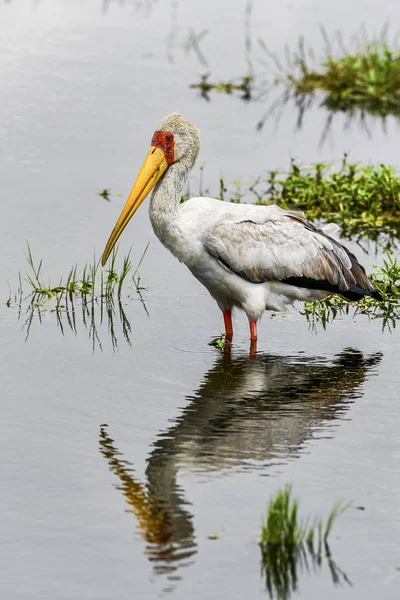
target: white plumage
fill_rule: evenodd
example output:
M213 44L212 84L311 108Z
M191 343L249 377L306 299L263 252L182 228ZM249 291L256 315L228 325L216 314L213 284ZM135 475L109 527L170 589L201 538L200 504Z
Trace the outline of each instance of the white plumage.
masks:
M321 244L316 236L311 234L302 239L303 229L298 223L284 223L285 213L278 208L224 203L210 198L194 198L179 206L172 228L160 232L154 227L155 232L171 252L188 267L196 278L203 283L223 311L238 307L245 311L250 321L258 321L265 309L282 311L292 301L324 297L328 293L284 284L278 280L295 273L300 275L302 266L316 256Z
M256 340L256 324L265 309L280 311L296 300L320 299L336 292L353 301L368 295L379 296L365 275L365 271L353 254L330 235L339 228L331 224L320 230L306 221L302 213L282 210L277 205L265 206L226 203L212 198L193 198L184 203L180 203L182 191L199 152L199 137L197 127L174 112L164 119L153 136L152 145L135 184L110 238L103 255L103 265L120 234L140 204L155 185L150 204L151 223L158 238L193 274L208 290L223 312L227 336L232 336L231 310L236 307L244 310L249 320L252 341Z

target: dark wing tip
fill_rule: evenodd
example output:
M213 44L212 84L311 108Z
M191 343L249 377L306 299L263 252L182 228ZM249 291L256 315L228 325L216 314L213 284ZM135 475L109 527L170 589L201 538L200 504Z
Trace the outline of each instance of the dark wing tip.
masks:
M383 299L379 291L376 290L369 286L368 285L369 289L367 289L361 285L354 285L345 291L339 291L338 293L347 300L356 302L362 300L364 297L369 296L378 301L382 301ZM370 283L368 279L368 283Z
M379 301L383 301L383 298L379 291L375 290L371 293L371 297L376 300Z
M379 291L372 288L367 289L361 285L356 284L345 290L341 289L337 284L333 284L326 279L314 279L310 277L298 276L300 277L289 277L281 280L282 283L308 289L315 289L325 291L331 293L335 293L340 295L348 301L357 302L361 300L366 296L370 296L376 300L382 301L383 299Z

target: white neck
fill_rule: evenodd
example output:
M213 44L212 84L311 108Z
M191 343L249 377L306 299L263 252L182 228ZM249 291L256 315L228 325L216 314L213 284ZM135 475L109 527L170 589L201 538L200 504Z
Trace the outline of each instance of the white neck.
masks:
M194 162L184 161L178 161L170 166L156 186L152 194L150 202L150 218L154 232L163 244L174 253L173 242L176 236L174 232L177 226L176 219L180 203L183 190Z

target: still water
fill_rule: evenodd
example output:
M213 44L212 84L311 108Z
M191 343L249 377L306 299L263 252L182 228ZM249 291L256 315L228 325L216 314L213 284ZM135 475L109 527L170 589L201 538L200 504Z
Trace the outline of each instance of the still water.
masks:
M64 599L193 598L268 598L258 542L262 515L270 496L289 481L305 512L326 517L335 499L354 502L334 527L330 550L345 577L335 586L326 562L314 572L299 571L296 598L397 598L400 584L400 480L398 331L381 333L380 324L361 317L337 320L325 331L311 332L301 314L265 316L260 329L259 352L254 360L248 358L247 322L238 314L232 356L224 356L207 342L223 328L219 311L200 284L162 248L153 235L145 207L140 210L120 241L122 253L131 248L134 263L151 242L140 272L146 309L134 293L124 299L122 311L112 315L114 336L110 335L110 322L96 314L96 330L79 316L75 332L66 324L63 334L53 312L44 313L41 324L35 316L27 335L26 317L5 303L27 266L23 253L28 239L35 257L43 259L45 277L56 283L75 263L84 264L100 254L125 197L113 196L109 203L96 194L105 188L127 195L160 118L176 110L200 126L203 147L191 181L192 195L200 190L200 166L204 166L202 186L217 194L221 174L228 181L254 178L268 168L286 168L293 156L306 163L318 160L339 161L345 150L353 160L398 164L398 126L389 118L385 132L379 123L369 123L370 135L356 125L344 128L345 119L339 115L324 146L318 146L327 114L316 105L296 131L296 111L288 106L278 126L268 120L260 133L255 128L266 106L215 94L208 103L189 87L208 71L217 79L244 75L249 62L245 50L245 2L215 2L18 0L0 3L0 139L1 220L0 345L2 467L0 471L1 532L0 597L12 600ZM359 28L361 16L371 34L379 32L386 21L398 22L400 7L396 2L263 2L255 0L250 24L254 70L262 71L256 40L261 37L278 54L304 36L316 53L324 51L319 24L350 38ZM204 64L187 41L197 34ZM369 269L382 258L372 253L362 258Z

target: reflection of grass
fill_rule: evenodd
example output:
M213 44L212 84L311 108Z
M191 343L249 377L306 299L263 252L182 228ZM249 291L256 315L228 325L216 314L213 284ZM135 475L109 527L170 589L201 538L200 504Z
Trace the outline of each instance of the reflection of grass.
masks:
M278 600L287 600L297 588L298 578L298 572L304 570L309 571L311 565L315 569L321 567L323 560L327 560L334 584L339 584L342 580L350 583L346 575L340 570L332 559L328 543L328 539L336 518L349 506L335 503L324 526L321 519L301 521L298 514L298 501L291 498L291 487L287 486L282 490L278 491L277 495L270 500L262 526L260 545L262 556L262 570L266 578L267 589L271 598L278 598Z
M327 108L329 113L321 138L322 144L328 134L335 112L347 113L347 126L353 118L359 118L368 133L366 115L378 116L384 121L389 114L400 118L400 51L388 43L386 28L377 39L367 39L364 31L358 34L359 42L349 50L344 47L340 33L331 41L322 28L322 33L326 46L325 57L317 61L311 48L306 48L301 36L297 50L293 51L286 47L282 53L284 59L269 49L262 39L258 40L262 55L257 57L258 61L264 65L264 71L255 76L251 68L249 74L233 80L231 78L215 83L208 82L208 76L203 76L199 82L190 86L201 91L202 96L208 100L211 92L216 91L231 94L238 91L243 92L239 97L243 99L257 101L273 98L265 114L258 122L258 128L262 127L267 119L274 117L278 123L284 107L289 101L293 102L298 111L297 126L302 127L305 112L314 104L314 100L319 101L321 106ZM248 63L251 64L251 58L247 55ZM275 92L281 90L278 98ZM250 39L249 48L253 45Z
M250 75L243 76L237 81L221 81L217 83L213 83L208 80L209 75L202 75L200 82L191 85L190 87L194 89L199 89L203 97L208 100L210 91L215 91L225 93L230 95L236 92L241 92L241 98L245 100L250 100L252 96L251 89L251 85L254 78Z
M368 134L367 116L379 117L384 125L388 116L400 117L400 50L391 48L386 39L386 31L377 39L369 41L363 33L363 39L352 52L344 48L340 34L331 42L323 29L322 31L326 46L326 57L317 65L311 49L305 49L303 37L299 40L298 51L292 52L286 49L286 65L282 64L276 55L263 46L268 59L268 69L273 72L273 81L269 88L259 91L265 97L274 88L283 90L280 96L275 98L257 125L260 129L269 117L279 120L285 105L291 100L298 110L297 123L298 128L302 128L305 112L313 106L315 100L329 112L320 140L321 144L325 141L336 113L346 113L345 127L349 126L354 119L358 119ZM310 66L310 57L314 64Z
M390 49L386 41L373 41L362 44L354 53L347 53L338 59L329 54L318 70L313 70L308 67L304 57L304 53L300 52L294 56L294 63L300 72L287 76L287 84L298 94L311 94L320 89L327 94L324 102L330 109L345 111L356 106L372 114L383 116L392 114L400 117L400 51Z
M320 163L309 168L301 167L293 160L287 173L275 170L251 182L234 182L235 190L229 197L226 193L228 187L222 180L220 188L220 197L235 202L247 201L254 197L257 204L278 204L281 208L305 211L308 220L321 219L336 222L341 226L343 237L360 239L366 235L376 242L382 234L388 235L387 248L395 236L400 236L400 176L393 167L381 164L376 166L351 163L345 154L339 169L325 163Z
M336 318L351 313L354 317L360 314L366 315L373 319L382 319L382 331L386 328L392 329L396 327L396 322L400 317L400 265L395 258L391 257L387 252L387 259L383 260L383 267L376 267L374 273L370 276L375 288L382 294L383 302L380 302L370 297L366 297L357 304L351 304L339 296L333 296L325 300L314 302L305 302L302 313L306 316L307 320L314 328L320 323L325 329L327 324Z
M42 260L35 263L29 244L26 256L30 270L24 281L30 286L30 293L25 295L20 274L18 290L13 296L11 292L7 303L9 307L15 306L19 307L19 318L26 314L25 326L27 339L35 317L41 324L44 312L55 313L58 326L64 335L64 321L75 335L78 331L77 320L79 314L92 342L94 351L96 344L102 348L97 329L96 313L98 312L100 325L106 320L113 347L117 348L117 338L114 327L114 322L118 313L124 337L130 344L131 326L125 314L122 303L122 294L127 282L131 282L130 289L135 291L147 312L142 293L145 288L141 287L138 271L146 253L148 245L146 247L133 274L128 278L132 271L130 252L123 259L120 270L116 269L117 250L113 251L107 270L100 270L100 262L95 259L78 274L77 266L71 268L65 280L61 278L58 285L45 284L42 274Z

